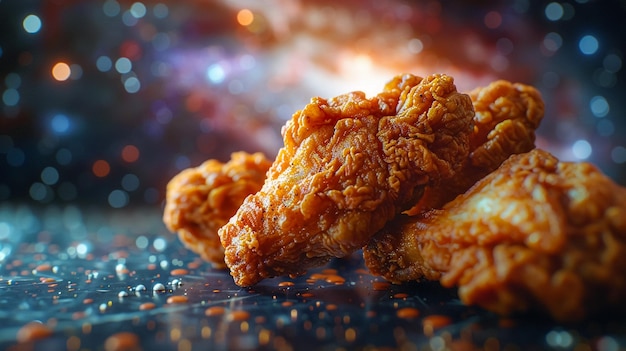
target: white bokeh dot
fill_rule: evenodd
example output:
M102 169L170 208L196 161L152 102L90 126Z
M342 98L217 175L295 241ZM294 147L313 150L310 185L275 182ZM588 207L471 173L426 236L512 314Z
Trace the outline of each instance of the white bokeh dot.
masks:
M142 3L140 2L136 2L131 5L130 12L133 17L137 18L141 18L145 16L147 12L146 6Z
M133 76L132 76L124 80L123 84L125 89L128 93L136 93L140 90L141 86L141 84L138 78Z
M25 31L31 34L33 34L39 32L42 26L42 24L41 20L37 15L31 14L27 16L23 20L22 24Z
M116 60L115 64L115 68L118 73L123 74L130 72L132 69L132 62L126 57L121 57Z
M167 246L167 242L162 238L156 238L153 242L153 246L155 250L160 251L158 252L165 250L165 249Z
M586 159L590 157L592 153L592 146L587 140L581 139L573 143L572 148L572 152L575 157L581 160L582 160Z

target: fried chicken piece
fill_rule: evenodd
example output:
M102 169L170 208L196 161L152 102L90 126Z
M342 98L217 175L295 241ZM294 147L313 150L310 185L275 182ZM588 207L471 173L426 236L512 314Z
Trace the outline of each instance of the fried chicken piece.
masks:
M407 236L412 232L413 241L405 240L400 250L429 279L439 279L444 287L459 286L459 298L466 304L477 305L504 315L530 311L548 314L559 321L577 321L589 316L613 310L623 310L626 305L623 301L626 289L626 188L619 186L589 163L560 162L548 152L537 149L525 154L511 156L501 167L481 180L467 192L444 206L442 210L430 212L417 221L411 220L396 224L396 230Z
M257 192L261 188L271 163L262 153L249 154L244 152L236 152L231 155L231 159L225 163L215 160L209 160L197 167L184 170L175 176L167 185L166 202L163 217L164 222L169 230L176 232L184 245L217 267L224 268L224 251L217 233L218 229L224 225L237 210L247 195Z
M475 110L473 133L470 136L470 156L463 161L462 168L452 178L426 188L424 195L416 205L404 213L413 216L434 209L439 209L448 202L466 191L479 180L499 167L510 155L528 152L534 148L535 131L543 117L544 105L541 95L535 88L522 84L500 80L483 87L476 88L469 93ZM438 279L438 273L429 271L429 268L414 263L420 257L414 244L416 233L412 230L405 233L401 229L405 222L418 221L418 217L411 219L399 217L390 222L381 232L373 237L363 251L366 266L374 273L394 282L416 280L424 277L428 279Z
M503 80L497 80L484 87L477 87L469 93L475 110L474 123L474 130L470 137L470 155L464 162L461 170L451 179L427 188L423 197L417 205L406 214L413 215L417 214L424 209L428 210L441 207L445 204L466 191L476 182L500 166L510 155L528 152L535 147L535 132L544 116L544 103L539 91L531 86L519 83L513 83Z
M284 275L301 275L310 267L324 264L331 258L345 256L360 248L390 219L416 202L425 186L431 182L452 177L457 168L467 156L474 112L469 95L458 93L451 77L444 75L433 75L423 79L409 74L396 77L385 86L383 92L367 100L363 92L354 92L329 99L315 98L287 122L282 131L284 144L268 173L268 178L259 192L246 198L236 214L218 232L225 250L225 260L237 285L250 287L265 278Z

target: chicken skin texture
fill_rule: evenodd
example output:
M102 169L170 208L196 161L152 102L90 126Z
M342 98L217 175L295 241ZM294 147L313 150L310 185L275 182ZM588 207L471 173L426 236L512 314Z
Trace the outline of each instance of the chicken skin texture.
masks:
M510 155L524 153L535 148L535 132L544 116L544 103L539 91L528 85L501 80L491 82L488 86L474 88L469 94L471 98L475 112L474 121L474 129L470 137L470 153L468 158L464 160L462 170L456 173L453 178L427 188L424 195L418 204L406 214L414 215L424 210L440 208L445 204L466 191L476 182L500 166Z
M249 154L244 152L236 152L231 155L231 159L225 163L215 160L209 160L197 167L186 169L178 174L168 183L166 195L166 202L163 219L168 229L178 233L179 238L186 247L195 252L218 268L225 268L224 259L224 251L217 233L218 229L224 225L237 210L246 196L259 190L264 182L271 163L262 153Z
M362 91L345 94L331 99L315 98L287 122L282 131L284 143L268 173L268 177L260 191L246 198L236 214L218 232L225 251L225 261L237 285L250 287L265 278L286 275L294 276L304 274L307 268L323 264L334 257L343 257L359 249L388 221L414 204L422 194L424 187L433 182L452 177L469 153L469 141L474 113L469 95L458 93L451 77L444 75L434 75L423 78L407 74L393 78L380 94L368 99Z
M439 272L430 272L427 267L414 263L415 258L420 256L414 244L416 233L412 230L404 232L400 229L405 222L419 222L421 213L440 208L447 203L466 191L479 180L499 167L510 155L528 152L535 147L535 131L544 116L544 103L540 93L532 86L500 80L492 83L485 87L477 87L469 93L475 111L473 132L470 136L470 155L463 162L461 170L452 178L426 188L423 196L418 203L405 213L413 218L398 217L389 223L379 234L375 235L363 250L365 262L370 271L394 282L415 280L425 277L429 279L438 279Z
M224 266L223 257L223 249L217 236L217 230L227 222L248 194L256 193L263 186L260 176L265 174L271 163L260 154L251 155L237 152L227 164L223 164L216 160L210 160L199 167L186 170L173 180L169 186L164 220L170 230L177 232L187 247L198 253L205 259L219 267ZM470 137L470 146L473 150L464 162L464 172L459 172L451 179L436 187L428 187L419 205L428 208L437 207L465 190L478 179L497 167L508 154L529 151L534 145L534 131L543 115L543 103L538 92L530 86L504 81L496 81L488 86L475 89L469 93L476 113L474 119L474 129ZM227 208L215 208L216 202L211 196L224 193L224 189L229 189ZM202 198L209 203L202 204Z
M444 287L458 287L460 300L469 305L478 305L503 315L530 312L548 315L559 321L578 321L587 317L624 309L623 297L626 293L626 197L626 188L619 186L589 163L561 162L546 151L536 149L528 153L511 156L501 167L478 182L467 192L445 205L442 209L424 213L418 221L410 220L399 221L386 230L399 232L408 237L412 233L413 241L405 240L395 249L428 279L439 279ZM394 274L395 281L402 281L403 274Z
M544 116L544 104L540 93L532 86L500 80L492 83L485 87L477 87L469 93L475 110L474 128L470 138L470 155L463 163L462 168L453 178L426 188L424 195L414 207L405 213L415 217L411 219L400 216L388 224L379 234L375 235L364 249L365 263L372 272L391 281L408 281L423 278L438 279L438 272L430 272L427 267L414 264L414 259L419 256L414 247L415 231L401 232L401 224L412 221L419 221L420 213L440 208L448 202L466 191L479 180L499 167L510 155L527 152L535 148L535 131Z

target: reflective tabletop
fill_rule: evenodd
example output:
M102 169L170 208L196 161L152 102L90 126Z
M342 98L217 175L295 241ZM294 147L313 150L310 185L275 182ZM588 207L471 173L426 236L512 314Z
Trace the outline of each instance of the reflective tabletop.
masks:
M252 288L241 288L235 285L227 271L214 268L183 247L175 236L167 232L160 219L160 210L153 208L103 212L71 206L35 208L24 206L1 206L0 220L0 350L204 350L208 349L235 350L271 349L282 350L480 350L524 350L528 349L579 350L618 350L626 345L626 323L615 319L585 322L577 325L560 325L538 316L500 317L475 307L461 305L454 290L444 288L434 281L395 286L367 272L359 252L348 258L335 260L298 278L278 278L266 280Z

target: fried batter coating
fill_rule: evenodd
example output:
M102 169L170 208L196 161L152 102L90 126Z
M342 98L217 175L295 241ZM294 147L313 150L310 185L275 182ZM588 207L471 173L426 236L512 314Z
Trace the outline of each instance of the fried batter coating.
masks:
M479 180L499 167L510 155L528 152L534 148L535 132L543 117L544 105L541 95L535 88L522 84L500 80L483 87L476 88L469 93L475 110L473 133L470 136L470 155L463 163L461 170L452 178L428 187L422 199L411 209L404 213L414 216L433 209L439 209L448 202L466 191ZM381 232L373 237L363 251L366 265L373 273L395 282L415 280L424 277L428 279L438 279L439 273L430 271L428 267L415 264L415 260L419 260L420 254L415 244L415 231L402 232L402 225L408 221L418 221L419 218L408 219L398 215L398 218L388 223Z
M451 77L444 75L433 75L423 79L409 74L396 77L385 86L383 92L369 99L361 92L354 92L329 99L315 98L289 120L282 130L284 145L268 173L268 178L259 192L247 198L234 216L218 232L225 250L225 260L236 283L241 286L250 286L267 277L303 274L307 268L325 263L331 258L345 256L362 247L374 233L398 213L409 208L422 194L423 188L432 182L452 177L468 153L474 112L469 95L458 93Z
M184 170L178 174L168 183L163 220L170 231L178 233L179 238L187 248L197 253L204 259L212 263L217 267L224 268L224 251L217 233L218 229L224 225L237 210L246 196L259 190L263 183L271 163L262 153L249 154L244 152L236 152L231 155L231 159L225 163L215 160L209 160L197 167Z
M479 87L471 91L470 95L475 111L473 132L470 136L470 155L463 163L462 168L453 178L428 187L422 199L410 210L404 213L415 215L441 207L470 188L476 182L500 166L510 155L527 152L534 148L535 132L543 117L544 105L541 95L535 88L522 84L500 80L492 83L485 87ZM372 272L395 282L415 280L424 277L428 279L438 279L439 272L431 272L429 268L415 263L421 256L415 244L415 231L402 232L402 225L408 221L418 221L419 218L408 219L398 215L396 220L390 222L380 233L373 237L364 250L365 263Z
M511 156L501 167L481 180L467 192L444 206L442 210L431 212L419 219L395 224L401 233L412 233L413 241L400 248L407 255L412 253L411 261L429 279L438 279L447 287L459 286L459 296L465 304L478 305L504 315L530 311L548 314L559 321L576 321L592 315L626 307L623 301L626 289L626 188L619 186L589 163L560 162L548 152L537 149L525 154Z
M477 87L469 93L475 110L474 123L474 130L470 137L470 155L464 162L462 168L453 178L427 188L423 197L417 205L406 213L414 215L425 209L439 208L467 190L476 182L500 166L510 155L528 152L535 147L535 132L544 116L544 103L539 91L531 86L519 83L513 83L503 80L497 80L484 87Z

